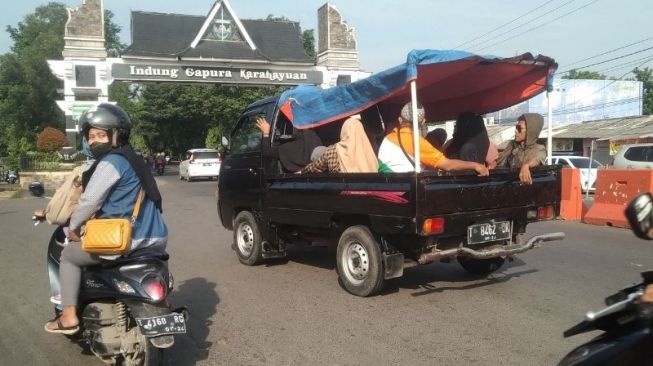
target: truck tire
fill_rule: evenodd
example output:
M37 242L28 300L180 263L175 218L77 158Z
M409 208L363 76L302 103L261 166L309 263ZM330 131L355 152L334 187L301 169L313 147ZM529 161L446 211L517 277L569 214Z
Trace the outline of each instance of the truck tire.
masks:
M262 242L260 232L255 219L252 213L248 211L241 211L236 217L234 221L234 240L236 252L241 263L252 266L262 263Z
M348 227L342 234L339 240L337 248L337 269L341 283L346 290L352 294L363 297L373 295L382 289L384 281L384 273L381 248L378 243L368 228L362 225Z
M477 259L466 257L458 257L458 261L460 264L468 273L476 275L486 275L496 271L502 266L505 261L505 257L499 257L487 259Z

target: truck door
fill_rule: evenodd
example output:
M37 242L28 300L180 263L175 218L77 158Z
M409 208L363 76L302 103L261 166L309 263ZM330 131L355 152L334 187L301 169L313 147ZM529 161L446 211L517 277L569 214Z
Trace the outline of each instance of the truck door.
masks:
M242 115L231 135L228 151L222 163L219 179L219 207L223 225L230 228L236 210L245 209L252 211L257 211L261 209L261 205L263 189L263 175L261 151L261 145L262 135L255 122L257 117L264 115L264 110L254 109Z

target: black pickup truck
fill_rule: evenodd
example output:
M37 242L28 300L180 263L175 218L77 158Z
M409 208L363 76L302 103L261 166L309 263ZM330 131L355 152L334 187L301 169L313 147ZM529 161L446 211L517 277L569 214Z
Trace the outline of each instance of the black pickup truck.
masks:
M385 280L402 276L404 268L436 261L448 262L455 258L468 273L487 274L499 269L507 258L530 249L542 241L561 239L565 235L560 233L545 235L526 240L523 236L528 223L558 217L560 197L560 171L558 166L544 166L532 169L533 185L521 185L516 170L496 169L487 177L480 177L471 172L452 174L440 171L425 171L405 173L305 174L300 175L284 172L279 163L261 153L262 135L255 125L256 118L263 116L272 124L271 140L273 144L282 144L293 139L293 121L280 111L282 103L277 96L253 103L244 111L229 138L227 153L222 163L219 179L218 212L223 226L234 232L234 248L241 263L255 265L268 258L284 257L287 244L337 246L336 260L339 277L347 291L358 296L368 296L380 291ZM337 138L341 119L314 128L323 141L332 142ZM376 123L383 118L374 118L380 109L368 107L361 109L363 123ZM382 130L382 126L366 126L367 131ZM384 136L370 132L371 142Z

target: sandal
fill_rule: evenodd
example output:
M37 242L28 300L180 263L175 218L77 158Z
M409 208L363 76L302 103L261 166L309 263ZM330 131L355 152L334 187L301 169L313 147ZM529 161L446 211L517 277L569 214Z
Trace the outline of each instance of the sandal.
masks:
M80 328L79 325L72 326L68 327L63 326L63 325L59 316L58 318L53 319L47 323L45 324L44 328L46 332L52 333L68 335L72 335L78 332ZM57 326L58 327L54 329L48 328L48 324L55 321L56 321Z

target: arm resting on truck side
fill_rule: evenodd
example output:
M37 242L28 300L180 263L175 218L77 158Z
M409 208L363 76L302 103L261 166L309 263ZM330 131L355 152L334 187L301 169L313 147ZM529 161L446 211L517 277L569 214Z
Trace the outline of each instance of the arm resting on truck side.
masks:
M446 171L469 170L475 170L479 176L488 176L489 172L487 168L483 165L475 162L466 161L454 159L450 159L443 157L436 163L436 168L441 169Z

